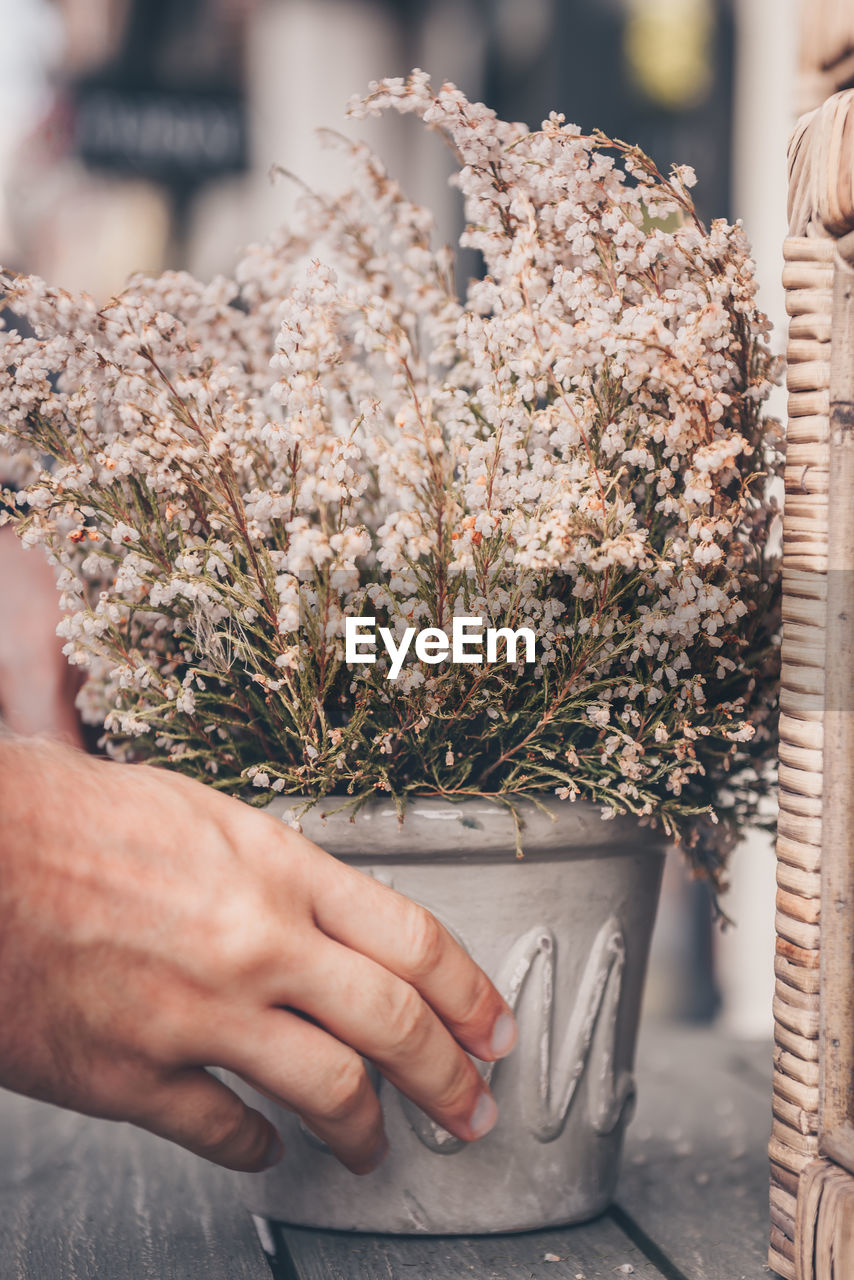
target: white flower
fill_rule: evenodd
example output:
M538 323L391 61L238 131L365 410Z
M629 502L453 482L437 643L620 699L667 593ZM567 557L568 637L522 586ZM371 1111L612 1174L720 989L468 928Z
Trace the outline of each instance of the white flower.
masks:
M606 704L596 703L588 706L586 713L590 721L598 727L604 727L610 722L610 707Z
M195 711L195 696L191 688L183 688L177 695L175 701L175 707L177 711L187 715L193 715ZM146 678L145 683L149 683Z

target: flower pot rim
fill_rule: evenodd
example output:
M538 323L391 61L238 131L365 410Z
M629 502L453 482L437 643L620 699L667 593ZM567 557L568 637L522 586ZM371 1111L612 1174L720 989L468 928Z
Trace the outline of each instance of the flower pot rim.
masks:
M669 843L662 830L643 825L630 814L604 820L599 806L585 800L569 801L544 793L535 800L514 797L514 807L520 820L520 842L513 814L506 804L485 798L468 798L454 801L436 797L411 797L401 821L392 798L376 797L353 814L344 797L326 797L298 818L303 834L335 856L352 863L416 861L421 862L556 859L644 854L659 857ZM270 816L287 822L300 810L304 797L277 797L264 809Z

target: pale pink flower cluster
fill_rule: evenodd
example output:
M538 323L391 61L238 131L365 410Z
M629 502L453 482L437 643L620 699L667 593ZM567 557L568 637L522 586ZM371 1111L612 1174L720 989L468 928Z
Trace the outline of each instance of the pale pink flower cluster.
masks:
M496 625L533 626L539 638L536 681L553 667L561 711L576 706L579 737L541 747L563 795L585 794L649 816L712 768L698 747L704 736L732 744L719 754L721 778L756 728L767 737L771 676L738 681L774 591L765 548L774 511L765 480L780 465L775 427L760 415L774 372L744 232L720 220L707 232L694 216L687 167L664 179L642 153L551 117L533 133L419 73L383 82L350 108L353 114L410 111L446 135L457 153L466 227L461 243L482 253L485 271L458 299L452 251L435 246L431 215L409 202L367 148L332 137L355 174L351 189L334 197L305 193L297 226L248 251L232 279L203 284L180 272L138 279L104 308L29 278L7 278L7 304L32 325L33 337L2 333L1 446L17 457L25 541L47 544L61 570L67 655L91 668L83 702L117 740L153 734L163 759L204 761L255 787L320 793L363 776L343 735L349 717L418 697L405 740L381 718L363 748L384 760L371 785L416 791L417 777L396 778L392 763L441 718L472 676L409 663L393 687L381 662L340 676L345 615L384 612L393 624L449 627L454 613L480 614ZM463 795L452 774L506 722L506 693L483 696L484 740L440 745L428 785ZM226 682L246 717L271 716L256 755L245 751L232 724L204 717L210 681ZM530 790L533 775L504 769L514 750L503 745L482 772L481 789ZM559 714L543 704L516 732L525 742ZM305 683L311 675L314 701L333 700L308 714Z

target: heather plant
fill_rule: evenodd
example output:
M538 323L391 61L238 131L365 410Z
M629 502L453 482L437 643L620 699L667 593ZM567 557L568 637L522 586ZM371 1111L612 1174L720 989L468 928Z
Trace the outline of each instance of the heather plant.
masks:
M352 113L413 112L453 145L467 224L460 244L480 251L485 269L459 300L451 250L436 245L430 213L410 203L368 148L329 136L353 171L352 186L334 197L305 190L295 224L246 254L232 277L202 284L182 272L137 279L106 305L6 273L6 306L30 325L30 337L6 325L0 374L0 438L18 470L6 497L24 542L43 545L58 566L68 660L90 668L80 705L115 755L165 764L260 804L276 793L355 804L385 791L402 807L411 795L489 796L505 804L547 793L595 801L607 816L628 811L686 841L697 866L717 879L737 828L754 815L774 739L778 565L767 549L775 508L767 489L780 464L777 425L761 414L774 372L747 244L740 226L700 224L691 201L692 171L681 166L665 177L639 149L550 118L532 132L420 74L376 84ZM537 635L535 662L505 648L492 663L407 659L394 680L382 648L373 663L345 662L345 619L370 616L398 640L411 625L448 637L460 616Z

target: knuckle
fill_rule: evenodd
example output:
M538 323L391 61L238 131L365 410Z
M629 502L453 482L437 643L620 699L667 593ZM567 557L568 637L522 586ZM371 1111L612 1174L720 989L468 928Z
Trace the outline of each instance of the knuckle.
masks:
M464 1026L479 1027L481 1023L491 1023L503 1007L499 995L485 974L478 971L474 979L461 996L459 1011L455 1020Z
M441 959L445 942L444 931L434 915L424 908L416 904L410 904L409 916L405 926L407 945L408 971L414 979L424 978L435 970Z
M323 1116L332 1123L344 1122L352 1118L361 1107L369 1084L364 1066L356 1055L343 1057L325 1082L325 1095L322 1110Z
M389 1050L394 1054L417 1055L430 1033L432 1024L428 1008L416 990L405 983L394 988L389 997L389 1016L387 1020L387 1034Z
M267 910L248 895L237 895L230 902L222 903L211 922L210 937L210 959L219 978L219 985L226 985L250 977L266 967L273 952L272 932Z
M471 1062L461 1054L450 1078L438 1092L435 1101L438 1110L445 1115L467 1119L483 1086L478 1072Z

